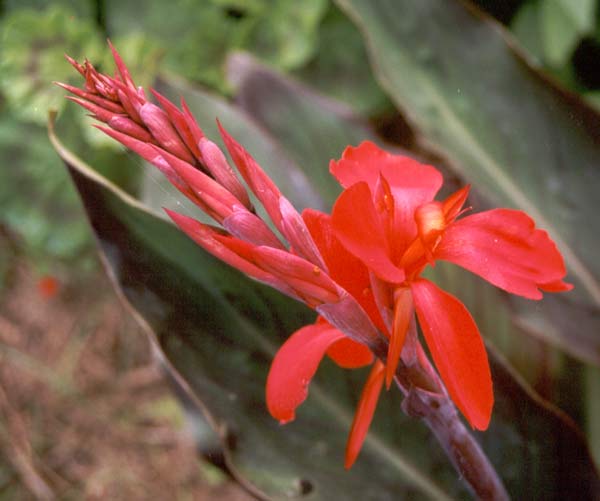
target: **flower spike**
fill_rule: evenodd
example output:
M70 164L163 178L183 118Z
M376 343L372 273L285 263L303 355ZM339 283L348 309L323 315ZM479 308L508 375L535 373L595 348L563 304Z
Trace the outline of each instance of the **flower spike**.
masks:
M254 211L247 191L220 148L203 133L183 99L180 108L156 91L151 91L158 104L149 102L143 89L136 87L124 61L109 41L117 69L115 78L98 72L88 60L81 64L67 56L68 61L84 78L83 88L57 83L73 95L68 98L86 109L104 125L96 126L158 168L173 185L221 226L216 228L166 209L173 222L207 252L252 278L308 305L319 314L316 322L293 333L276 354L266 384L267 409L281 424L293 420L298 406L307 398L309 383L326 355L341 367L351 369L371 364L372 368L360 398L347 443L345 465L349 469L356 460L368 432L383 384L396 383L406 397L403 406L408 411L419 394L427 394L455 415L450 398L475 430L486 430L490 421L494 400L491 373L484 344L477 327L466 307L457 299L421 276L425 268L443 260L459 265L508 292L537 300L546 292L569 291L563 258L548 234L523 212L502 208L464 216L469 185L440 201L434 200L444 180L436 168L383 150L370 141L346 148L341 159L331 161L330 170L344 188L329 215L308 208L301 215L244 147L217 121L221 137L239 175L264 208L270 221L264 220ZM434 364L434 369L417 334L417 321Z

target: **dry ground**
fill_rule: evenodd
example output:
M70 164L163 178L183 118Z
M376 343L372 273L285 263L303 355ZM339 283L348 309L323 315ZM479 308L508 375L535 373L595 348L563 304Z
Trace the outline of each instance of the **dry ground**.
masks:
M8 284L0 293L0 499L11 499L210 500L214 499L247 501L251 498L217 469L197 459L180 410L150 358L144 336L117 301L107 281L100 273L85 284L62 284L54 296L46 298L39 286L39 280L25 264L19 263L12 268Z

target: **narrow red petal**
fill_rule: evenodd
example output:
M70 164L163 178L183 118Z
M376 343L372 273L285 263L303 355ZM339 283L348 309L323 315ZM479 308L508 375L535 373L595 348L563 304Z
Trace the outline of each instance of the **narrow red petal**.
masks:
M266 396L267 406L270 414L282 424L292 421L295 417L295 410L306 398L308 394L308 386L328 348L334 343L344 337L343 333L325 323L317 323L302 328L295 332L281 347L275 356L268 375L266 387Z
M201 157L204 164L217 182L218 182L236 196L236 197L246 208L253 209L249 199L248 194L233 171L220 148L216 144L204 137L198 142L198 147L201 153Z
M303 218L286 198L281 196L279 202L282 225L283 232L290 245L293 252L299 255L323 269L327 271L327 267L312 237Z
M453 296L443 291L429 281L423 279L412 283L411 288L418 318L426 341L436 366L453 401L475 429L484 430L488 427L493 405L493 394L490 370L484 344L474 320L463 304Z
M344 191L337 200L334 206L332 214L332 226L336 237L349 252L359 259L380 278L389 282L396 283L402 282L405 278L403 271L394 265L388 253L388 245L380 218L373 204L371 191L366 183L359 182Z
M435 258L451 261L484 278L493 284L509 292L533 299L541 299L542 295L541 290L568 290L571 286L562 281L566 273L563 259L556 246L545 231L535 228L535 223L528 215L521 211L508 209L496 209L468 216L455 222L447 227L435 253Z
M446 198L442 203L443 212L446 220L446 224L449 224L451 222L463 212L461 210L467 198L470 191L470 185L467 185L462 188L458 190Z
M384 380L385 371L383 363L377 359L372 369L362 392L361 397L356 410L347 443L345 455L345 469L351 468L357 458L371 423Z
M254 279L267 284L296 299L301 299L284 280L260 268L252 260L253 245L230 236L220 234L213 228L187 216L165 209L166 212L179 228L206 251L231 266Z
M135 90L135 85L131 77L128 69L117 51L108 39L108 44L112 53L113 57L116 64L119 72L124 83L131 88Z
M183 113L185 121L193 137L194 142L197 144L204 135L202 130L195 119L183 97L181 97L181 106Z
M319 304L337 302L340 298L340 290L336 283L320 268L304 259L287 251L264 246L258 246L253 251L254 262L263 269L281 278L296 288L299 294L315 301ZM311 304L314 308L317 304Z
M197 142L189 127L183 112L178 109L175 105L164 96L152 88L151 91L163 109L167 114L169 118L186 145L196 158L201 159L201 154L198 147Z
M371 364L373 361L374 357L369 348L365 345L357 342L347 337L344 337L330 346L326 354L338 365L343 368L352 369L362 367Z
M57 85L61 87L75 95L93 103L105 109L114 113L121 114L125 112L124 108L119 104L115 102L111 101L100 96L83 90L73 86L64 83L58 82L53 82Z
M281 194L278 188L241 144L238 143L218 122L219 130L226 147L233 161L237 167L244 180L261 203L278 230L284 234L284 230L279 206Z
M144 124L150 131L154 139L166 150L185 161L190 163L194 163L194 157L183 141L170 121L167 113L157 106L151 103L147 102L139 109L139 114Z
M386 388L389 389L397 368L411 318L413 315L413 301L410 289L403 288L397 290L394 294L394 314L393 325L388 352L386 367Z

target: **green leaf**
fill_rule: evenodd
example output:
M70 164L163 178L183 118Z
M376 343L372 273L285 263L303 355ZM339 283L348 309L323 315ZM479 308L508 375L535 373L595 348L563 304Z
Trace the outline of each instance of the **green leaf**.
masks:
M533 62L537 65L542 66L544 59L544 50L540 25L540 3L534 2L529 3L524 3L519 9L511 23L511 29L518 40L533 58Z
M295 422L282 427L267 414L264 403L264 384L269 363L278 346L293 330L312 320L313 314L300 305L248 279L209 256L175 228L105 180L67 150L53 137L54 145L68 167L81 196L99 244L107 270L117 288L147 332L154 347L165 353L167 368L188 392L188 399L207 412L223 441L226 460L239 479L249 483L266 495L277 498L294 497L310 493L310 499L430 499L465 498L467 494L440 449L419 421L405 417L400 410L400 396L396 390L382 395L375 420L360 457L350 474L341 467L344 443L358 393L366 375L364 371L344 371L327 362L322 365ZM496 387L497 405L489 432L479 435L512 493L533 496L542 492L559 499L563 492L577 493L583 500L599 480L581 437L568 420L552 411L521 385L492 353L492 370Z
M562 66L567 62L580 39L585 35L593 31L595 24L595 0L544 0L540 5L540 25L545 57L549 64L556 67Z
M354 25L332 3L323 19L318 32L318 47L312 59L295 72L296 76L320 92L345 102L357 112L368 115L373 115L386 111L392 106L388 98L379 87L370 71L365 71L367 56L366 49L360 34Z
M596 217L597 193L600 186L600 143L597 139L600 118L580 103L551 86L523 62L509 47L499 26L457 2L426 0L419 2L380 0L338 0L338 4L348 13L362 31L369 46L372 63L382 87L432 144L447 155L454 167L494 204L523 209L548 231L564 255L569 277L577 286L570 294L549 295L541 309L531 307L531 302L513 300L513 307L520 325L584 360L600 365L600 345L598 311L600 304L600 262L596 256L600 219Z

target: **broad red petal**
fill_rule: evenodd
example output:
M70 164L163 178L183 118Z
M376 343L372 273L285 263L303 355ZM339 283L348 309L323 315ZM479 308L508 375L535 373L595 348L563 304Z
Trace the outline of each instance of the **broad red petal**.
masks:
M533 299L541 299L542 295L540 289L552 291L569 290L572 286L562 281L566 273L563 259L556 246L544 230L536 229L534 221L522 211L507 209L496 209L472 215L459 220L448 226L435 253L435 258L451 261L481 276L493 284L509 292Z
M388 282L397 283L404 281L404 273L400 268L396 267L390 258L388 247L381 221L372 200L371 191L366 183L360 182L345 190L336 201L332 214L332 226L336 237L349 252L359 259L380 278Z
M383 363L377 359L372 369L362 392L360 400L357 407L346 447L345 458L345 468L348 469L353 465L359 453L370 426L381 390L383 384L385 372Z
M332 344L327 351L327 355L338 365L343 368L352 369L362 367L370 364L373 362L374 356L368 347L349 338L345 337Z
M484 430L488 427L493 405L493 394L490 370L484 345L475 322L463 304L453 296L443 291L427 280L418 280L411 285L417 315L426 341L436 366L452 399L474 428Z
M380 174L386 178L392 189L412 189L424 192L425 201L430 201L435 195L441 186L443 179L438 170L431 166L419 162L409 157L401 155L394 155L380 148L370 141L364 141L358 147L349 146L345 149L340 160L330 162L330 171L345 189L359 182L366 182L373 192Z
M341 185L347 188L358 182L366 182L374 194L379 176L383 176L389 185L393 195L395 208L394 223L394 256L399 257L416 235L416 228L413 218L414 211L418 206L431 201L441 187L443 179L439 171L433 167L419 162L409 157L401 155L394 155L380 148L373 143L366 141L355 147L350 146L346 148L340 161L330 161L330 171L337 178Z
M267 380L266 389L266 398L268 410L272 416L283 424L295 419L295 409L306 399L308 392L308 386L328 348L337 341L344 338L344 334L326 323L320 322L304 327L295 332L281 347L273 360Z
M302 216L311 235L322 256L331 278L355 298L381 332L387 331L375 302L371 289L368 269L361 261L347 251L341 244L335 236L332 228L331 217L327 214L311 209L303 211Z

